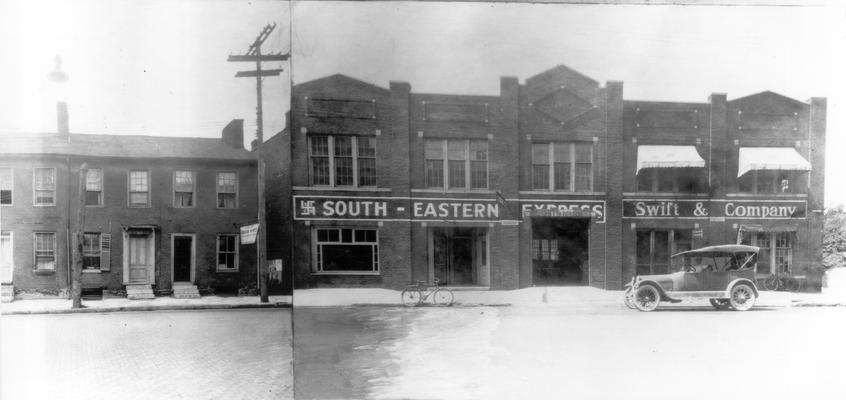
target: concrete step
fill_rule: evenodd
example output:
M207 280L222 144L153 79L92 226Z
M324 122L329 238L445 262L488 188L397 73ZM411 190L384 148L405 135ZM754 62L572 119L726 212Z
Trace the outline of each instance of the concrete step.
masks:
M172 296L175 298L200 298L200 295L196 286L197 285L183 284L173 284L173 292Z
M10 285L2 285L2 292L0 295L0 301L4 303L12 302L14 299L14 286Z
M154 299L155 297L151 285L126 285L127 298L131 300L146 299Z

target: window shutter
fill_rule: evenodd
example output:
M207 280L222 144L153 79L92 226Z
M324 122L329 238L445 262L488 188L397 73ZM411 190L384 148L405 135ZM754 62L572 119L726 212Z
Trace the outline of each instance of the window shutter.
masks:
M111 234L105 233L100 235L100 249L101 253L100 264L100 271L110 271L110 254L111 238Z

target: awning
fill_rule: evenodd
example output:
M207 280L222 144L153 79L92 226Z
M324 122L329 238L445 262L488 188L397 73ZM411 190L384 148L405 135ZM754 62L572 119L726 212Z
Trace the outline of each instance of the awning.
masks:
M694 146L649 145L639 145L637 155L637 169L636 173L645 168L666 168L705 167L705 161L699 154Z
M738 177L739 177L752 170L780 170L811 171L811 164L792 147L741 147L739 150Z

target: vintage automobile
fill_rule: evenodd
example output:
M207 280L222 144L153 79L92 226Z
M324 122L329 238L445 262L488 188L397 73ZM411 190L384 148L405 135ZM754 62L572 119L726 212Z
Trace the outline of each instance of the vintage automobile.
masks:
M758 296L758 291L754 281L758 247L741 245L718 245L682 252L671 256L672 263L679 271L667 274L635 276L630 283L626 284L624 301L629 308L652 312L662 301L674 303L680 302L684 299L701 298L708 298L713 307L720 310L727 309L742 311L750 309L754 304Z

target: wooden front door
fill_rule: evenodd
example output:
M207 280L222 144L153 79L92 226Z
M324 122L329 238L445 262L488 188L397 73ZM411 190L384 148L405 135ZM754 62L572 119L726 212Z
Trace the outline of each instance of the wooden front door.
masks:
M143 284L151 283L150 274L153 269L152 238L151 234L142 234L130 233L128 240L128 282L134 284L136 283Z

